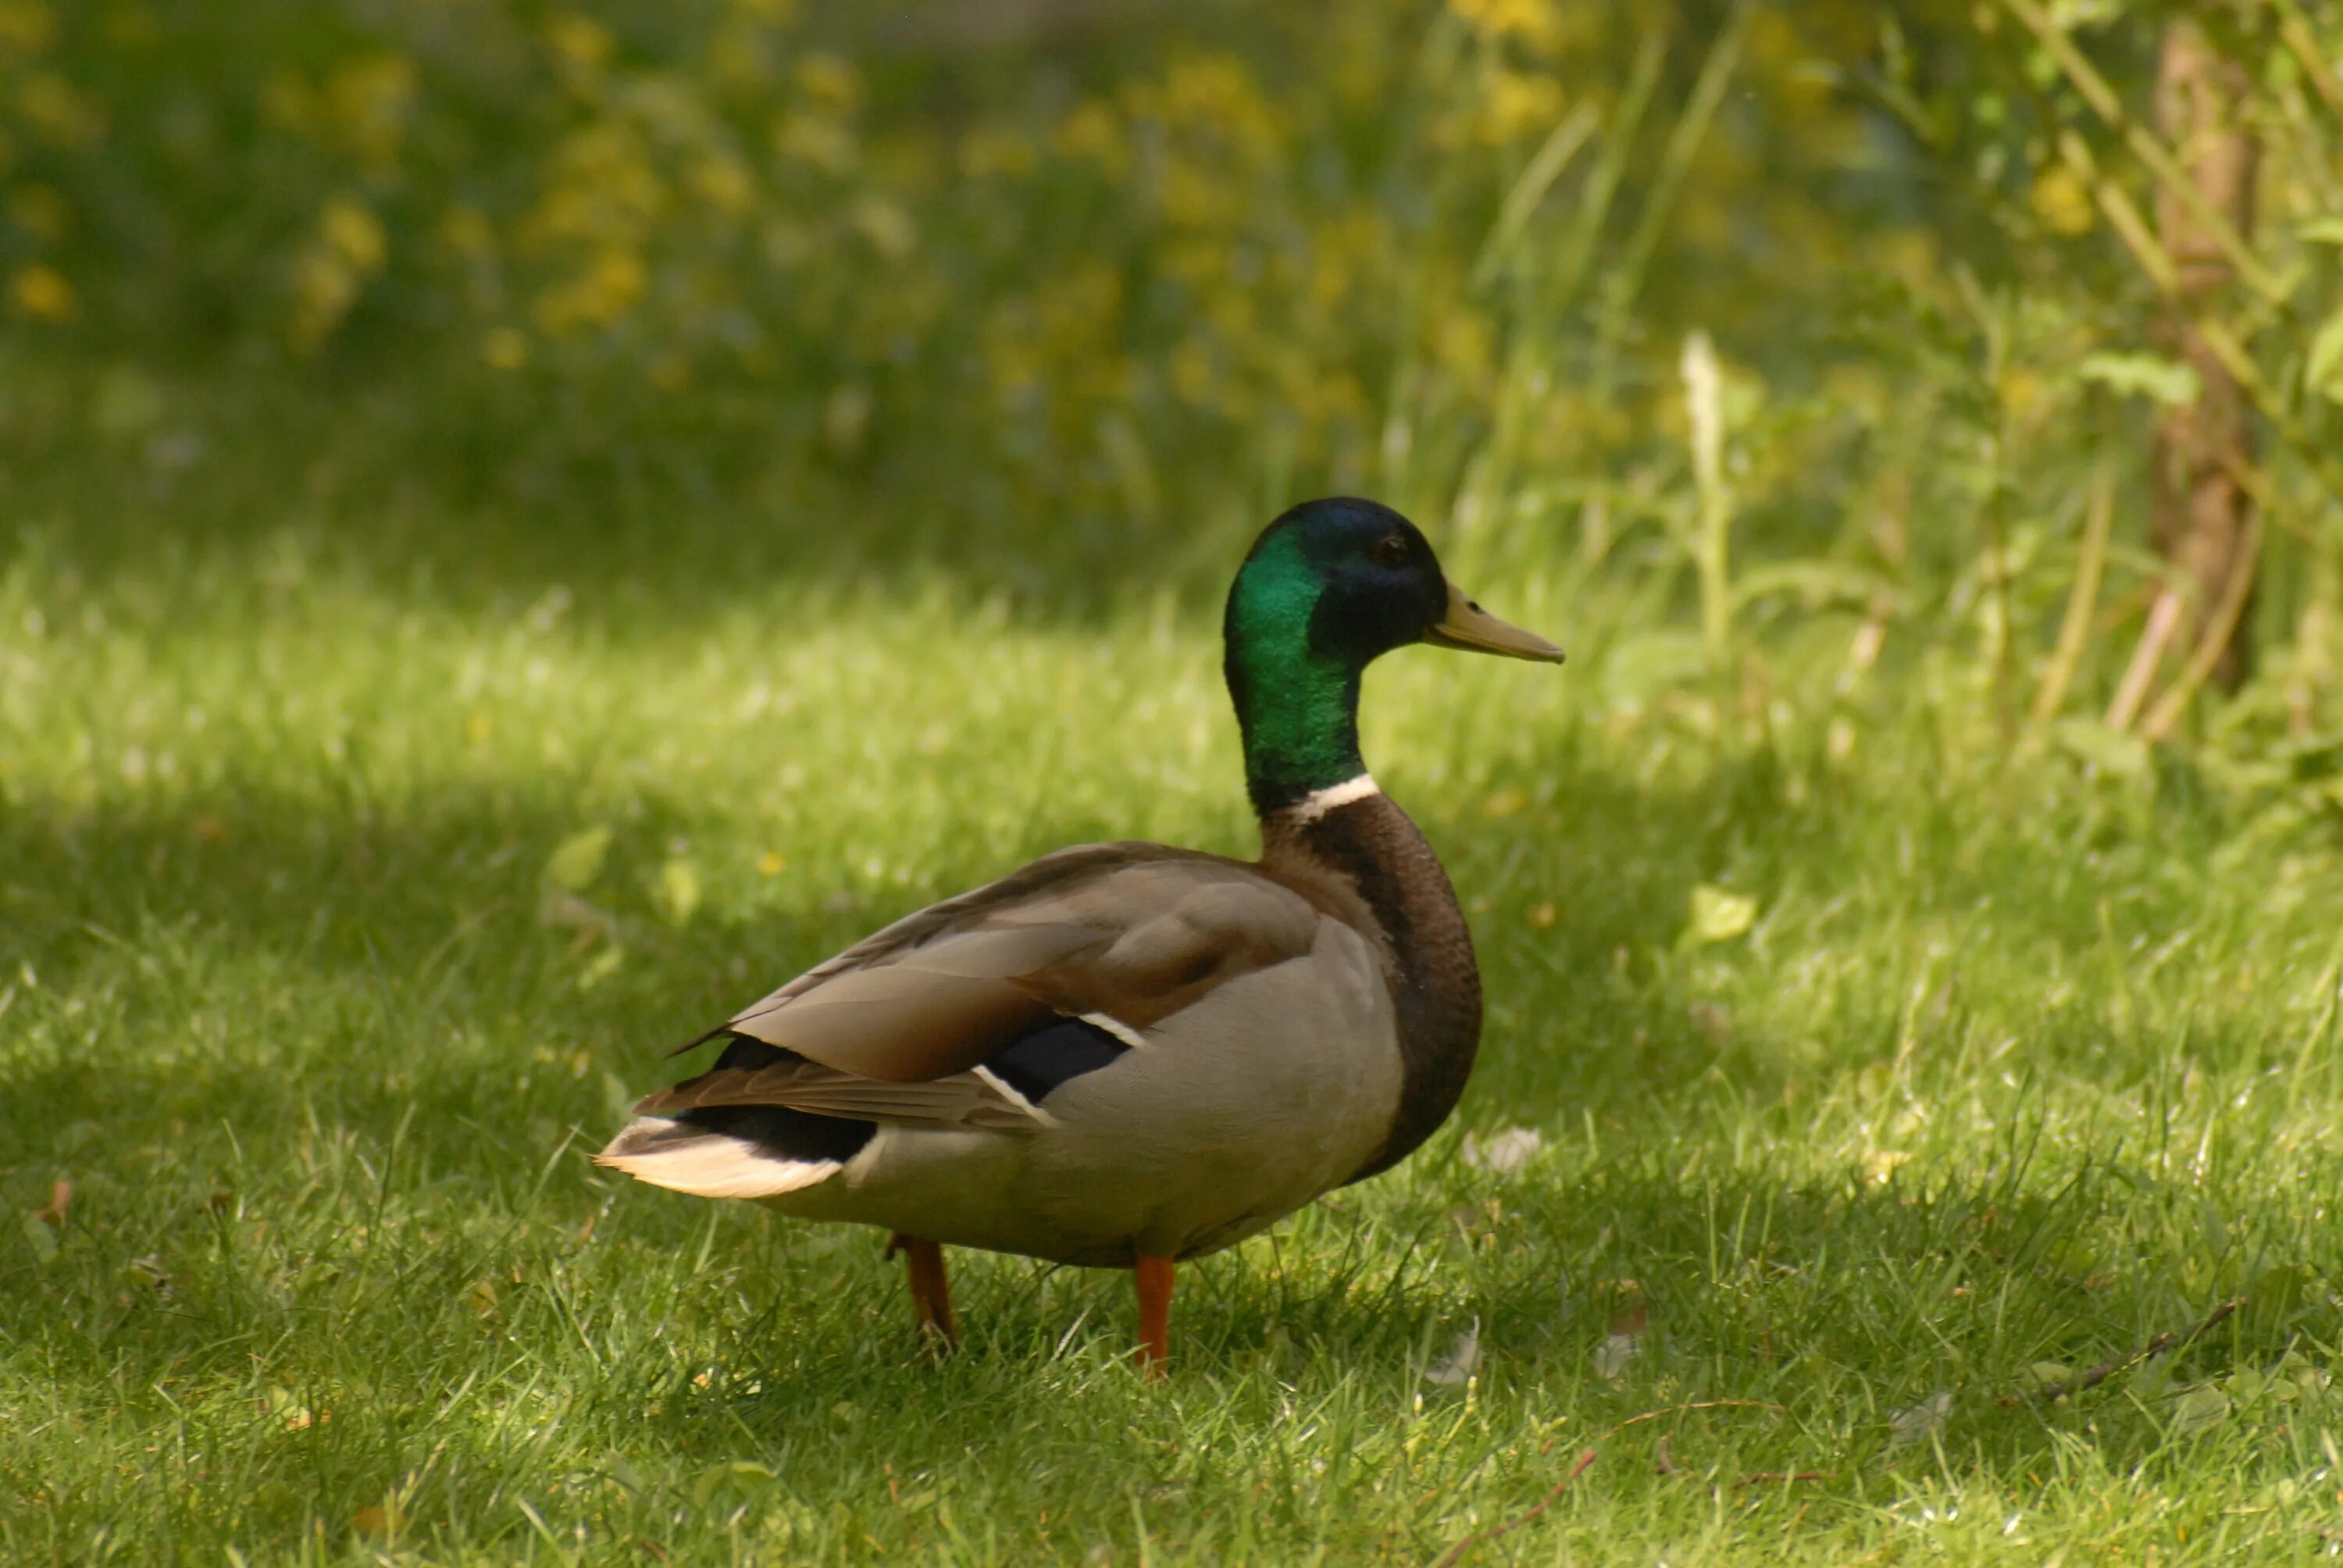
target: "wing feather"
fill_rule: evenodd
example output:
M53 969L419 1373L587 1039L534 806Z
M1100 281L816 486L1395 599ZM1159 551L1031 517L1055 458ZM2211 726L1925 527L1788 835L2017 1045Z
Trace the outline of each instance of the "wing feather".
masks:
M718 1070L645 1101L644 1111L670 1115L697 1105L771 1103L892 1121L967 1125L1032 1117L974 1070L1056 1016L1104 1016L1140 1036L1230 979L1310 953L1322 916L1301 895L1247 863L1153 845L1111 844L1059 851L986 887L907 917L779 988L719 1028L804 1058L799 1066ZM952 1084L950 1098L923 1100L910 1086Z
M642 1099L635 1107L636 1114L676 1118L696 1110L737 1106L776 1105L822 1115L906 1125L1009 1131L1031 1131L1039 1122L1035 1111L977 1073L963 1073L930 1081L891 1082L870 1080L799 1058L757 1068L719 1069Z

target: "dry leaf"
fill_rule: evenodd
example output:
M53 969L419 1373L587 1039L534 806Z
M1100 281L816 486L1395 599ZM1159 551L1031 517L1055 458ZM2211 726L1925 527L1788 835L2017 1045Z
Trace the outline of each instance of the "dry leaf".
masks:
M1556 907L1553 902L1542 902L1528 910L1525 921L1534 929L1542 930L1550 929L1555 925L1558 918Z
M549 854L543 869L543 878L549 886L573 893L582 892L598 878L613 838L611 828L598 823L568 837Z
M1705 883L1696 886L1691 894L1689 921L1684 937L1688 943L1701 944L1720 942L1744 935L1753 928L1758 910L1758 902L1755 896L1736 893Z
M616 942L619 933L618 923L612 915L588 900L574 893L548 887L540 900L538 912L539 922L550 928L574 930Z
M1640 1340L1649 1327L1649 1304L1639 1297L1614 1319L1608 1334L1593 1353L1593 1366L1597 1375L1608 1381L1615 1381L1640 1349ZM1622 1282L1623 1289L1630 1286L1632 1282Z
M27 1211L23 1217L23 1229L28 1243L39 1262L45 1265L54 1261L58 1254L59 1245L55 1230L42 1219L39 1211Z
M1467 1133L1461 1152L1467 1166L1500 1176L1511 1176L1527 1166L1544 1149L1543 1136L1533 1129L1513 1127L1496 1131L1483 1144L1475 1134Z
M2038 1390L2062 1387L2074 1383L2077 1375L2074 1369L2063 1363L2046 1361L2031 1363L2026 1372L2029 1386Z
M1866 1179L1875 1184L1885 1184L1890 1181L1896 1171L1913 1158L1911 1153L1899 1151L1883 1150L1872 1151L1864 1158L1864 1169Z
M1480 1357L1479 1321L1476 1315L1468 1328L1459 1333L1447 1355L1428 1365L1422 1376L1426 1383L1441 1386L1464 1385L1473 1377Z
M625 948L612 943L604 947L580 971L577 983L580 991L589 991L614 975L625 961Z
M329 1409L320 1408L314 1411L299 1402L289 1391L279 1387L270 1389L264 1402L266 1408L277 1413L287 1430L304 1430L330 1422L332 1413Z
M1615 1381L1638 1351L1638 1341L1636 1335L1614 1332L1604 1338L1596 1347L1592 1355L1592 1364L1596 1375L1607 1381Z
M668 859L660 868L656 895L659 905L670 922L679 927L688 924L701 903L701 883L696 866L688 857L677 856Z
M1908 1446L1926 1442L1945 1426L1953 1407L1953 1396L1950 1391L1939 1390L1919 1402L1893 1412L1889 1420L1891 1442L1895 1446Z
M55 1229L62 1230L74 1195L74 1189L71 1181L60 1179L53 1183L49 1200L45 1207L35 1211L36 1217Z
M2184 1392L2173 1402L2170 1427L2176 1434L2191 1435L2210 1430L2223 1422L2231 1412L2231 1402L2227 1394L2217 1386L2208 1383Z
M387 1534L388 1530L388 1519L385 1509L378 1505L370 1505L357 1512L351 1521L353 1528L362 1533L373 1535Z
M1527 793L1517 787L1507 786L1494 791L1483 801L1483 813L1487 818L1500 818L1516 815L1526 809L1531 803Z

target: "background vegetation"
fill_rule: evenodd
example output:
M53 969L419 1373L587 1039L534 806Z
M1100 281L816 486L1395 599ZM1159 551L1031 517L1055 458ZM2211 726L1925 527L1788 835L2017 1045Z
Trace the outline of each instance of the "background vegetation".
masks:
M1424 1561L1528 1508L1597 1452L1543 1517L1472 1550L1486 1562L2315 1559L2338 1537L2338 921L2343 836L2343 22L2298 0L1841 3L872 4L0 0L0 1557L29 1561ZM671 1039L883 919L1075 839L1142 834L1242 851L1247 836L1213 648L1218 593L1252 529L1293 498L1342 489L1383 496L1423 521L1460 580L1573 650L1560 676L1401 658L1370 687L1370 757L1429 827L1473 905L1493 1003L1487 1060L1456 1130L1408 1166L1192 1274L1172 1387L1131 1381L1115 1281L969 1260L970 1353L921 1367L873 1241L609 1186L582 1163Z

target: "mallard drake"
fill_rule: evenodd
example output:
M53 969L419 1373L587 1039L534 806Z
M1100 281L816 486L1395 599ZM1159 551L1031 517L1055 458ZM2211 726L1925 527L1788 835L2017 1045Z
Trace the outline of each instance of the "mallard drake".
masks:
M878 1225L905 1254L918 1322L947 1342L958 1338L940 1250L945 1243L1135 1271L1145 1366L1161 1374L1175 1263L1232 1245L1330 1191L1385 1171L1423 1143L1455 1106L1474 1060L1483 1015L1479 979L1466 921L1434 850L1364 768L1355 726L1363 670L1382 653L1417 642L1558 663L1559 648L1487 613L1447 580L1425 537L1395 510L1363 498L1326 498L1294 507L1263 530L1241 567L1225 605L1224 666L1263 848L1255 862L1138 841L1072 847L900 920L787 983L692 1042L725 1041L711 1070L645 1099L598 1161L674 1191L759 1201L794 1217Z

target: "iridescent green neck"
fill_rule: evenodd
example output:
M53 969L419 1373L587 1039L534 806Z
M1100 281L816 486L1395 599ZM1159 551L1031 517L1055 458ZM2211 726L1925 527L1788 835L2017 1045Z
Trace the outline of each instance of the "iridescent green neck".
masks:
M1242 731L1249 797L1261 816L1292 805L1315 791L1353 779L1367 770L1359 752L1356 716L1363 665L1354 655L1325 648L1312 634L1323 585L1292 533L1264 540L1264 548L1245 563L1231 592L1224 621L1224 671Z

